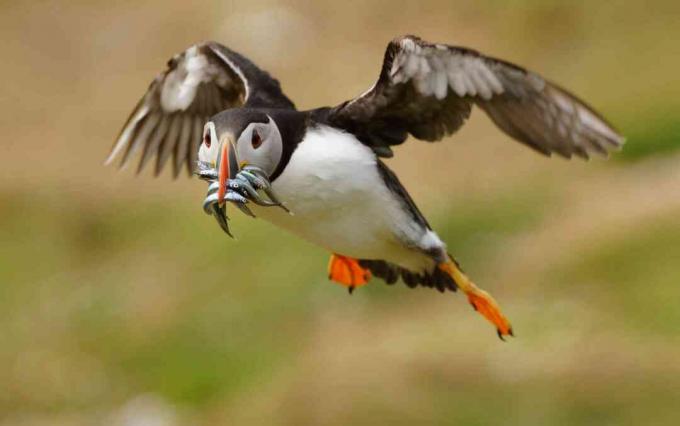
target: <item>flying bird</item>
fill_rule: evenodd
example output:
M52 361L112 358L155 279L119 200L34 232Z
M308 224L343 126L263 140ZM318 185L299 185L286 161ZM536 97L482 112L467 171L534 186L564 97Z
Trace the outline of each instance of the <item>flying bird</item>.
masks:
M593 153L602 156L622 145L623 137L600 115L575 96L537 74L506 61L487 56L472 49L428 42L409 34L389 42L377 82L364 93L336 106L300 111L282 91L279 82L242 55L216 42L197 43L168 61L167 69L156 77L127 120L107 159L107 164L120 157L122 167L141 151L138 172L155 157L155 174L159 174L170 158L175 177L183 168L210 183L203 207L229 233L225 208L228 202L248 215L260 217L330 251L329 278L352 290L367 283L373 275L392 285L400 279L410 287L425 286L444 292L462 290L472 306L494 325L500 338L514 334L511 325L493 298L468 278L383 158L393 157L393 147L412 137L432 143L456 132L466 121L474 106L484 111L501 131L541 154L588 159Z

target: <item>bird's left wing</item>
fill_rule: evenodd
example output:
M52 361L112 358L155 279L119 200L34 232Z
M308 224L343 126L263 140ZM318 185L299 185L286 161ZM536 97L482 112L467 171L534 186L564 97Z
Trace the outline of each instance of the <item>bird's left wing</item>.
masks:
M474 104L485 111L499 128L518 141L546 155L553 153L569 158L574 155L587 159L591 153L606 155L608 151L621 145L624 139L596 112L576 97L532 72L505 61L489 57L471 49L430 43L414 36L404 36L394 40L388 45L378 81L365 93L336 107L322 111L322 119L355 135L379 155L387 157L393 155L390 146L404 142L409 134L426 141L438 140L457 131L469 116Z
M122 155L121 166L129 162L135 153L142 150L138 171L142 170L152 157L156 156L155 175L159 174L170 156L174 157L173 166L174 176L178 175L184 163L190 175L195 165L204 124L213 115L226 109L245 106L288 109L295 109L294 105L283 93L278 82L243 56L215 42L204 42L193 46L169 60L166 69L154 79L123 127L106 161L107 165Z

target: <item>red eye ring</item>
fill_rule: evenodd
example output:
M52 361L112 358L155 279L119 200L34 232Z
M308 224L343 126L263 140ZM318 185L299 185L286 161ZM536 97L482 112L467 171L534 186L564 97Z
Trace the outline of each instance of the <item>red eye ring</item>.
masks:
M251 137L251 142L253 149L257 149L261 146L262 142L262 141L261 137L257 131L258 130L253 129Z
M209 132L206 132L203 139L204 143L207 148L210 148L211 144L211 137Z

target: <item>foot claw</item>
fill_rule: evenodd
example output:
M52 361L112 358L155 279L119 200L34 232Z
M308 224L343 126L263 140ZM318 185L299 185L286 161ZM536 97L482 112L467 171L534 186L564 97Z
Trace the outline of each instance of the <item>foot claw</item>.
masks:
M490 322L496 326L498 335L501 340L506 340L502 337L508 335L512 336L512 329L508 320L502 313L499 307L493 298L483 290L475 289L467 293L468 299L473 308L483 316Z

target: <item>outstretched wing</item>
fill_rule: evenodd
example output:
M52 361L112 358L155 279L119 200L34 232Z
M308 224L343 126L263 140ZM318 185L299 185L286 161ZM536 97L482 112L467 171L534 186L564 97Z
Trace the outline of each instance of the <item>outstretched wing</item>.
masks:
M573 95L551 83L534 73L502 60L492 58L470 49L429 43L414 36L404 36L394 40L388 45L379 79L374 86L362 95L325 112L325 120L352 133L382 156L392 156L390 146L404 142L409 134L427 141L436 141L457 131L469 116L473 105L477 105L488 114L498 127L513 138L546 155L553 153L569 158L573 155L586 158L593 153L606 155L608 150L619 147L624 139L595 111Z
M137 151L143 150L137 171L142 170L151 158L156 156L155 175L159 174L168 160L172 155L174 176L179 174L182 164L185 164L190 175L195 165L204 124L213 115L226 109L246 106L291 109L295 109L294 105L282 92L278 82L243 56L215 42L205 42L193 46L169 60L167 69L156 77L125 123L106 161L107 165L122 156L120 166L126 165Z

